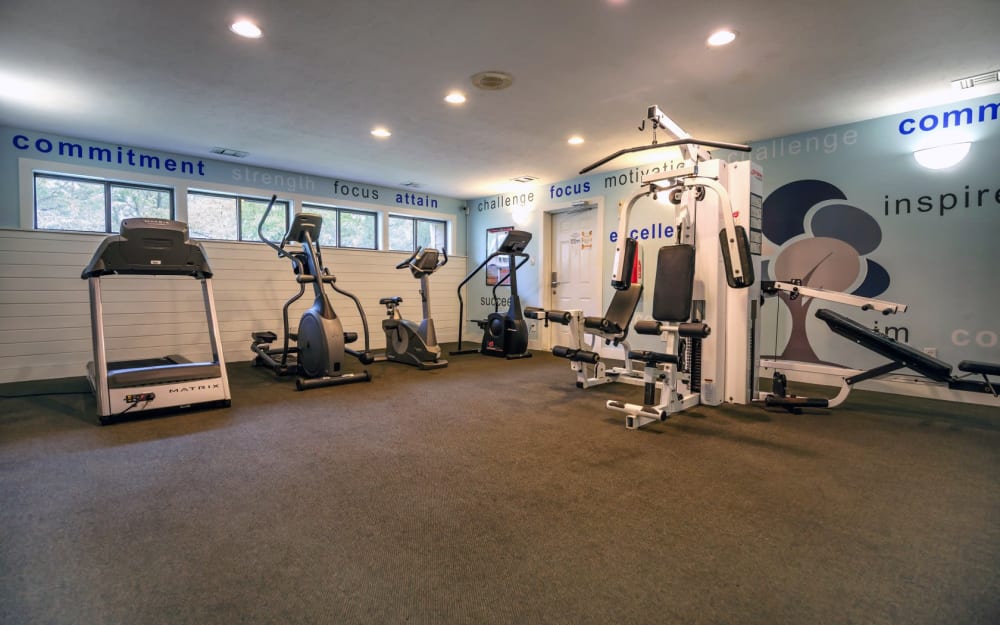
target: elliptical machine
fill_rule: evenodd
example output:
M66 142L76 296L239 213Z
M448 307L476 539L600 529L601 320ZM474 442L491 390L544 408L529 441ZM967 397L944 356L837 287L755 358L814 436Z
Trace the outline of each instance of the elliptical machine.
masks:
M525 321L517 289L517 270L531 258L524 250L533 236L528 231L510 230L496 251L491 254L458 285L457 292L460 305L458 349L449 353L456 355L475 353L491 356L512 359L531 357L531 353L527 351L528 345L528 327ZM500 256L506 256L508 273L494 285L492 293L494 304L494 312L490 313L486 320L475 320L484 331L480 349L462 349L462 332L464 304L460 289L494 258ZM510 288L510 303L507 311L500 312L496 289L509 281Z
M279 257L291 260L299 291L282 306L284 337L282 348L271 348L270 344L277 340L275 333L268 331L253 332L251 348L256 356L251 365L270 367L278 376L297 375L296 388L300 390L371 380L367 370L357 373L343 371L344 353L357 357L362 364L373 362L369 350L369 335L366 317L358 297L335 286L336 279L323 264L319 242L322 223L321 216L309 213L297 213L279 244L266 238L262 228L276 201L276 194L271 199L258 225L259 238L276 251ZM335 291L352 299L360 314L364 328L364 352L350 350L346 345L357 340L357 332L345 332L323 286L328 284ZM314 304L302 314L296 334L289 331L289 307L304 295L306 284L311 284L314 292ZM300 244L299 252L286 249L288 244ZM290 346L291 339L297 342L295 347Z
M447 263L448 259L446 251L432 248L418 248L410 257L397 265L396 269L409 268L414 278L420 279L420 293L423 310L423 318L419 324L402 318L399 307L403 300L399 296L380 299L379 303L386 306L387 319L383 319L382 326L386 336L386 348L385 355L376 359L412 365L424 369L434 369L448 366L447 360L440 360L441 348L438 343L430 309L429 276Z

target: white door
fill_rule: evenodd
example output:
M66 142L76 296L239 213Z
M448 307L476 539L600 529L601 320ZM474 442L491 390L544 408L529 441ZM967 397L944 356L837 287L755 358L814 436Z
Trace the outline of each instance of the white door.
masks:
M556 213L552 214L552 245L551 308L558 310L583 310L586 316L598 316L602 314L600 303L601 284L603 279L600 258L595 252L596 237L600 236L597 221L597 208L592 206L588 208ZM557 345L572 346L574 340L569 334L568 327L554 322L550 326L549 347Z

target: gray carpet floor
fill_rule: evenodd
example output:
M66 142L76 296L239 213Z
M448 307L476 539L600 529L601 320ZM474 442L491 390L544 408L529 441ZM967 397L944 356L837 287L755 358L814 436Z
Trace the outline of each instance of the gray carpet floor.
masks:
M373 382L301 392L246 363L230 363L233 407L97 426L92 396L72 394L0 399L0 623L13 624L286 624L295 623L448 624L826 624L1000 624L1000 410L858 392L842 408L795 415L752 407L696 408L640 432L625 430L623 415L604 409L605 399L641 400L641 388L619 385L577 390L567 362L539 352L531 359L508 362L475 355L452 357L448 369L425 371L388 363L372 364ZM82 381L68 380L44 390L74 390Z

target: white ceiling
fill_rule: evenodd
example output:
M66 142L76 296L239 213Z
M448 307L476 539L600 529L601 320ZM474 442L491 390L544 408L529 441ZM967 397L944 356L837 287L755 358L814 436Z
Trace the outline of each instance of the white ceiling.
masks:
M959 93L950 89L951 80L1000 68L1000 0L722 0L687 2L644 0L363 0L351 3L326 0L145 0L2 0L0 10L0 124L211 158L212 146L249 151L239 162L394 187L414 180L426 192L466 198L498 193L513 176L534 175L544 184L574 177L580 168L618 149L650 143L651 135L636 130L649 104L656 104L695 137L737 142L764 139L999 92L998 83ZM485 69L511 72L515 83L503 92L474 90L468 77ZM226 29L236 16L253 16L265 32L260 40L240 39ZM724 49L708 49L704 39L718 26L731 26L741 36ZM465 89L469 101L460 108L445 104L442 97L452 88ZM387 140L375 140L368 131L381 123L395 133ZM587 138L581 147L565 143L574 132Z

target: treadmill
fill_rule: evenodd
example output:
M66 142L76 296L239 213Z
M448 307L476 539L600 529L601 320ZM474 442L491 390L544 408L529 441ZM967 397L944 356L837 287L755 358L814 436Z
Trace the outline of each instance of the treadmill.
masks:
M87 365L87 376L96 397L99 420L103 426L128 413L155 413L192 408L229 407L231 400L211 282L212 272L201 244L190 241L187 224L178 221L152 218L132 218L121 221L120 234L105 237L81 275L89 284L91 319L94 360ZM159 358L108 363L106 350L100 280L115 275L166 276L189 276L201 282L207 322L213 357L209 362L191 362L179 354Z

